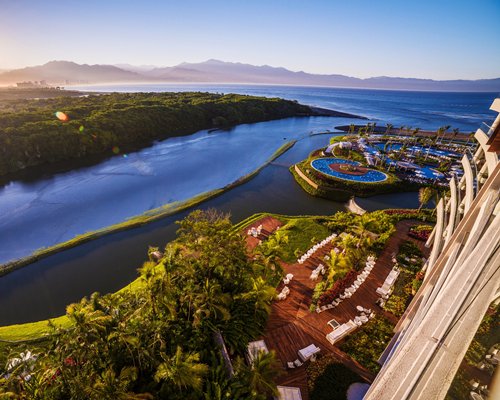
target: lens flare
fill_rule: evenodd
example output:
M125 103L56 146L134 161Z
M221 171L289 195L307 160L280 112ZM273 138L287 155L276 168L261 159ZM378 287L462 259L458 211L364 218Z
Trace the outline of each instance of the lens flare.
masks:
M82 133L83 133L84 129L84 127L82 124L79 128L79 132Z
M118 146L114 146L112 149L113 153L115 154L119 154L120 152L120 148Z
M69 120L69 119L68 115L63 112L59 111L57 111L56 113L55 111L55 116L61 121L65 122Z

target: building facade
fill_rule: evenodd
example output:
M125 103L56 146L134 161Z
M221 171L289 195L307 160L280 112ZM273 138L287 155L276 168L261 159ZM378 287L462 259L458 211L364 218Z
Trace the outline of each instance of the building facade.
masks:
M425 267L426 274L422 286L396 327L394 337L381 357L382 368L364 398L368 400L444 399L451 383L470 344L490 304L500 296L500 165L498 156L500 151L500 115L498 115L491 127L483 124L475 134L478 145L474 154L465 154L461 160L464 172L460 180L454 176L450 181L450 193L437 204L437 223L427 243L433 249ZM493 102L491 109L500 113L500 97Z

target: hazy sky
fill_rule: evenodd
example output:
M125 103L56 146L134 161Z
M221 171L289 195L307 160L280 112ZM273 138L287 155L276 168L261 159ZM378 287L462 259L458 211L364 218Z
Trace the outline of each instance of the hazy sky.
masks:
M84 0L53 1L49 0L0 0L0 69L42 64L51 60L65 60L91 64L153 64L159 66L169 66L184 62L199 62L210 58L261 65L265 64L316 73L336 73L359 77L381 76L379 75L444 79L471 79L500 77L500 0L292 0L174 0L170 1Z

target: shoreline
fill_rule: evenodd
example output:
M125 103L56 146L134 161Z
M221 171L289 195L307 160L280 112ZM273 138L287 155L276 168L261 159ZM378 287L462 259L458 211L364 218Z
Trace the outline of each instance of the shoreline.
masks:
M46 248L36 250L28 256L15 260L10 261L0 265L0 278L16 270L29 265L34 262L71 248L77 247L79 245L109 235L149 224L180 212L200 204L205 201L216 197L232 189L249 181L254 177L264 168L295 145L298 140L291 140L281 146L262 164L253 171L222 187L203 193L182 201L173 202L131 217L121 222L93 231L78 235L73 238Z
M190 128L168 129L168 135L157 133L148 138L113 144L128 153L138 151L151 146L157 141L161 141L174 137L188 136L200 131L206 130L210 133L220 129L230 129L238 125L265 122L289 118L316 117L337 117L361 119L366 120L363 116L341 112L334 110L306 105L293 101L280 98L262 98L246 95L246 97L254 98L261 101L266 107L266 101L276 100L282 103L292 104L295 108L292 113L280 112L263 117L254 121L250 119L218 126L213 121L203 126L198 126L194 131ZM89 166L97 164L114 156L113 149L109 147L98 151L90 151L82 155L75 156L37 163L26 162L15 167L10 167L0 172L0 186L8 183L13 180L32 179L31 174L38 178L47 173L52 174L62 172L68 172L83 166ZM87 97L91 95L101 96L112 95L118 93L101 93L66 90L67 89L43 88L28 89L6 88L0 91L0 112L4 107L8 110L9 102L15 102L20 100L33 101L40 98L49 99L56 99L64 97ZM134 93L134 95L147 94L143 92ZM127 94L127 92L121 92L118 94ZM267 110L272 114L274 110ZM236 94L229 93L228 96Z

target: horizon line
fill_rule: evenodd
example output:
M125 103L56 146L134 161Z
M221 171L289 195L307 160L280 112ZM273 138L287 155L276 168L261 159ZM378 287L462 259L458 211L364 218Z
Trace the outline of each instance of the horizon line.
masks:
M500 76L493 77L471 78L452 78L440 79L423 77L407 76L394 76L384 75L372 76L364 78L351 75L347 75L340 73L319 73L309 72L302 70L294 70L284 66L275 66L267 64L253 64L237 61L226 61L218 59L210 58L204 61L196 62L190 62L184 61L180 63L168 66L168 65L161 66L153 65L153 68L145 68L142 72L148 72L154 69L173 68L180 66L183 64L204 64L213 61L226 64L235 64L246 65L256 67L267 67L279 69L284 69L290 72L297 73L303 73L311 75L322 76L327 77L333 75L339 75L350 78L364 80L380 78L401 79L417 79L437 82L450 81L474 81L500 79ZM131 71L119 66L120 65L127 65L141 69L140 65L136 65L125 62L120 62L111 64L101 63L79 63L74 61L61 59L59 60L53 59L41 64L27 65L20 67L9 68L1 67L0 70L0 76L8 72L30 68L34 68L46 65L55 62L63 62L72 63L81 66L110 66L118 68L124 71L136 73L140 75L141 71Z

